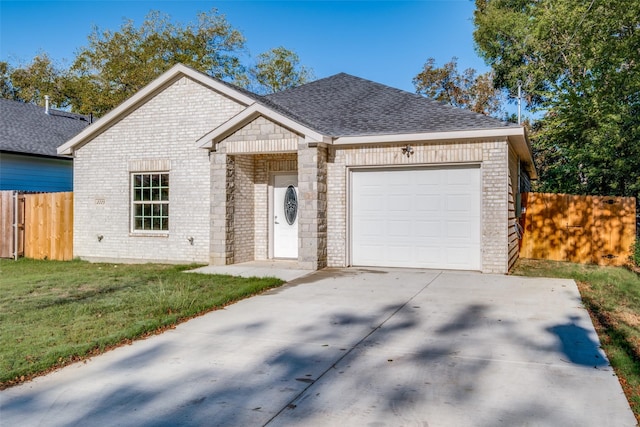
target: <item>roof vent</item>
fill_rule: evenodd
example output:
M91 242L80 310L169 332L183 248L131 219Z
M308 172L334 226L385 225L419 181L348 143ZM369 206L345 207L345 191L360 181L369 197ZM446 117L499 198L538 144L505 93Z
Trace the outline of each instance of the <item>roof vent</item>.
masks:
M49 95L45 95L45 114L49 115L49 99L50 99Z

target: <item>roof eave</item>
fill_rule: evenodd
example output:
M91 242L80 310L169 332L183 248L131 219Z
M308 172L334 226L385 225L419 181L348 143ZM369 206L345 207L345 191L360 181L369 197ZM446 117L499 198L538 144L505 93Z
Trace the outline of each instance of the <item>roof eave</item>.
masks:
M47 154L19 151L8 149L0 149L0 153L32 157L55 159L67 161L73 161L72 157L65 155L61 155Z
M521 160L525 165L530 178L534 180L538 179L538 176L533 156L533 151L528 136L524 127L522 127L522 133L518 135L513 135L509 136L509 139L512 143L514 150Z
M529 166L528 171L532 179L537 179L537 174L533 159L532 150L524 127L508 127L454 131L417 133L345 136L335 138L333 144L337 146L369 144L384 143L402 143L471 139L494 138L507 138L512 144L517 154L526 165Z
M177 64L154 80L134 95L118 106L92 125L88 127L64 144L57 148L58 154L65 155L73 155L74 150L80 147L93 138L110 127L121 118L137 108L141 104L184 76L188 77L244 105L248 105L254 102L252 98L208 76L182 64Z

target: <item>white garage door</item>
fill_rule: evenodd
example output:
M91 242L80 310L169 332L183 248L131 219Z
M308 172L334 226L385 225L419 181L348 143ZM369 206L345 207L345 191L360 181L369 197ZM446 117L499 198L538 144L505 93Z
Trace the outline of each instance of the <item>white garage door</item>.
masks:
M480 229L481 188L479 167L457 167L410 169L380 169L351 171L351 251L352 265L477 270L481 269Z

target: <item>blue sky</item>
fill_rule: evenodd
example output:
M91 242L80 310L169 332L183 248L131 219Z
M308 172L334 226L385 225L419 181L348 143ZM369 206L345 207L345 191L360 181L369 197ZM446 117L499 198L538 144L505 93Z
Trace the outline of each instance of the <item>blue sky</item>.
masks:
M233 27L241 31L247 40L248 54L253 57L273 47L284 46L297 52L303 64L312 68L317 78L344 72L413 92L412 78L420 71L427 58L434 57L440 66L454 56L459 57L459 69L472 67L481 72L489 70L475 52L472 35L474 2L470 0L422 1L217 1L19 1L0 0L0 59L15 64L28 63L38 52L45 52L60 65L69 65L77 49L87 44L87 38L94 25L103 30L118 30L126 17L139 25L150 10L159 10L170 15L174 22L188 23L195 20L198 12L217 8Z

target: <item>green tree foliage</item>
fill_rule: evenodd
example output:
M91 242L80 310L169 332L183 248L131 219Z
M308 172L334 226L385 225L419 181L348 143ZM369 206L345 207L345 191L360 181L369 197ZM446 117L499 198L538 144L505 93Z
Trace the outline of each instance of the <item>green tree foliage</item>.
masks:
M66 83L64 73L64 71L55 66L46 53L35 56L31 63L23 67L14 68L6 62L0 62L0 73L2 76L2 80L0 84L0 94L4 98L25 102L32 103L42 106L45 104L45 95L49 95L52 106L63 108L68 105L68 98L65 94Z
M281 46L258 55L256 63L249 70L249 77L254 83L254 91L261 93L272 93L304 84L314 79L312 70L300 64L299 56L294 52Z
M640 189L640 3L636 0L476 0L474 37L480 53L495 71L495 86L513 91L518 81L522 81L528 106L546 111L545 116L535 125L532 140L539 170L541 190L586 194L638 196Z
M244 48L244 37L227 22L224 16L213 9L208 13L199 13L196 23L183 24L173 24L168 16L156 11L151 11L139 28L130 20L125 21L119 31L101 31L96 27L89 37L88 45L81 48L71 68L70 88L71 104L75 112L104 114L131 96L175 64L182 63L215 77L233 79L242 74L244 70L237 55L238 51Z
M88 37L88 44L80 49L69 69L59 69L45 53L37 56L27 66L14 66L7 62L0 62L0 97L44 105L44 95L50 95L53 107L68 108L75 112L100 116L114 108L177 63L182 63L209 75L232 82L241 86L254 86L259 93L270 93L305 83L313 79L312 70L301 65L297 54L283 47L276 48L259 55L256 64L248 69L241 63L239 54L243 52L245 40L240 32L232 28L223 16L213 9L207 13L198 14L196 23L173 24L168 16L156 11L150 12L140 26L136 26L132 20L126 20L118 31L94 29Z
M457 58L453 57L450 62L441 67L437 67L434 58L428 58L421 72L413 78L413 82L417 93L436 100L448 103L453 106L469 109L475 112L490 115L496 115L500 113L501 98L500 91L494 88L492 74L488 73L476 75L476 69L470 68L460 73L457 68Z
M4 61L0 61L0 97L6 99L10 99L15 100L14 92L11 81L11 67L9 63Z

